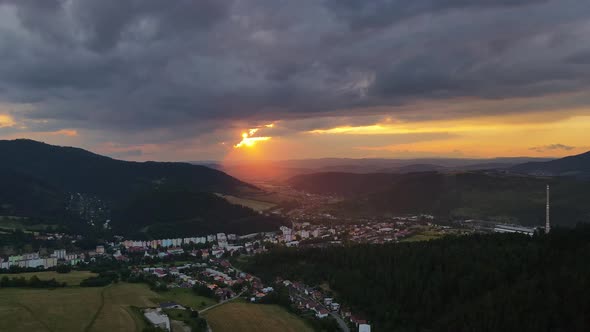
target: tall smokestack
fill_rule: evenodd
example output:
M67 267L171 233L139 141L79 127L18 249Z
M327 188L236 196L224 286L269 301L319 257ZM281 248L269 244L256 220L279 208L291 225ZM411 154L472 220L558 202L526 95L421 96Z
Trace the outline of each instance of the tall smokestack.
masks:
M545 230L545 234L548 234L550 231L550 187L551 186L547 185L546 190L546 217Z

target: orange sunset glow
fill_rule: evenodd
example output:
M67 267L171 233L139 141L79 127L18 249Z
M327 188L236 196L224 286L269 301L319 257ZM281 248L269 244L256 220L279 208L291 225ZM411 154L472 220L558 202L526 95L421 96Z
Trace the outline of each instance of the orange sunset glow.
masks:
M267 141L273 137L265 136L255 136L261 128L273 128L275 124L271 123L272 124L267 124L260 127L248 129L247 131L242 133L242 140L233 146L236 148L249 148L254 147L257 143Z
M226 13L192 44L163 27L176 21L143 25L128 22L143 22L143 10L105 37L81 20L68 1L58 4L44 22L26 17L28 7L17 2L0 2L0 32L13 42L0 63L0 139L28 138L54 144L79 146L115 157L138 161L205 161L340 158L386 158L397 159L430 158L561 157L590 150L587 131L590 126L590 95L588 85L587 19L583 10L571 10L572 16L551 14L572 6L558 6L559 0L533 1L521 1L554 19L547 21L531 19L527 6L508 5L499 0L491 7L458 1L446 11L442 5L411 6L410 16L381 19L372 16L406 13L402 3L383 1L374 7L363 1L350 1L360 10L346 11L348 1L323 1L301 4L300 8L283 11L296 16L262 24L266 6L230 6L217 12ZM55 50L55 37L74 50ZM215 47L206 40L210 35L224 42ZM291 24L288 29L272 25L283 20ZM180 31L192 37L197 26ZM50 27L64 28L42 35ZM424 22L423 9L432 21ZM55 72L55 68L64 68L64 75ZM468 16L453 17L468 10ZM501 14L508 9L513 15Z

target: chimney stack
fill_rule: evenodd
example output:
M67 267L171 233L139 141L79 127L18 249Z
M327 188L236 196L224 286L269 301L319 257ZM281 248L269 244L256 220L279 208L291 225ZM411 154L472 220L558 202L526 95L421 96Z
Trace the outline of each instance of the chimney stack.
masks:
M548 234L550 231L550 187L551 186L547 185L546 190L546 217L545 230L545 234Z

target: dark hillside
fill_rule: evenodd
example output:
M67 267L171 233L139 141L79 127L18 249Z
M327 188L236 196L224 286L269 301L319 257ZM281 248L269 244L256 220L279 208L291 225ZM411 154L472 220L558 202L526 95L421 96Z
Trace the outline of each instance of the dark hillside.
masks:
M283 220L275 217L267 217L243 206L230 204L224 199L214 194L172 189L162 189L149 192L131 198L118 205L113 212L113 220L121 232L134 233L152 238L162 238L180 236L184 234L203 235L220 232L243 234L264 231L274 231L282 225Z
M54 146L30 140L15 140L13 141L0 141L0 155L9 157L3 158L2 168L17 170L21 173L39 179L65 192L78 192L95 194L105 198L118 198L123 197L131 193L153 188L163 184L181 186L194 190L206 191L232 192L241 187L250 186L220 171L201 166L184 163L150 162L139 163L117 160L102 156L77 148Z
M57 217L65 214L65 203L66 195L62 192L38 179L10 170L0 168L0 215L39 217L43 216L50 217Z
M480 218L531 225L541 225L544 219L545 197L545 188L547 184L551 185L552 197L552 220L556 224L573 226L578 222L590 221L590 182L571 178L544 178L506 174L498 172L465 172L449 173L425 172L396 175L382 174L320 173L297 176L290 182L295 188L315 193L331 193L349 198L329 208L332 213L349 216L354 215L375 215L424 213L433 214L442 219L453 218Z
M511 168L512 171L534 175L553 176L571 176L585 178L590 178L590 151L585 153L545 162L530 162L518 165Z
M22 217L33 217L45 222L66 223L76 229L83 225L96 225L100 231L108 219L115 234L130 234L146 236L175 236L205 234L220 232L247 233L277 229L282 220L261 215L249 209L231 204L212 193L235 193L244 189L253 190L257 189L220 171L187 163L131 162L116 160L76 148L54 146L29 140L0 141L0 155L4 156L0 172L0 216L7 215Z

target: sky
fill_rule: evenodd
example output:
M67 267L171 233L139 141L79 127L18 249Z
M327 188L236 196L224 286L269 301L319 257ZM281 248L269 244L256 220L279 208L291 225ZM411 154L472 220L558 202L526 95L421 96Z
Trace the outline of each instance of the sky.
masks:
M560 157L590 151L590 0L195 0L162 1L158 0L0 0L0 139L29 138L53 144L75 146L117 158L131 160L265 160L334 157L367 158L410 158L433 157L485 158L504 156Z

